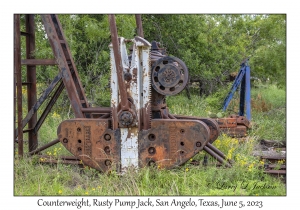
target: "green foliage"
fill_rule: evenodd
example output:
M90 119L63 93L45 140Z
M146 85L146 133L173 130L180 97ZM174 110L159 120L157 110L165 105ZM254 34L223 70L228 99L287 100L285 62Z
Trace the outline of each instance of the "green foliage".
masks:
M16 196L32 195L65 196L67 195L80 196L92 195L97 196L121 196L119 195L134 196L161 196L165 195L178 196L187 195L191 196L212 195L286 195L285 186L275 178L269 176L263 173L260 169L253 167L253 170L249 171L249 167L235 167L226 169L213 167L192 166L189 161L184 167L171 170L162 170L158 168L142 168L138 171L129 171L121 176L115 173L107 174L102 174L92 169L81 169L75 166L69 166L59 163L53 166L37 163L29 159L15 160L15 182L14 191ZM254 189L254 183L264 184L275 187L273 189Z
M255 75L261 78L270 78L271 81L276 81L283 88L286 84L286 15L269 15L261 20L260 21L258 27L260 37L260 41L253 55L253 62L249 63L254 67L255 71Z
M89 102L96 106L109 106L110 95L107 89L108 85L110 70L110 58L109 45L111 41L110 36L109 24L107 15L87 15L89 14L81 15L78 14L74 15L59 15L60 20L69 43L70 48L80 76L82 84L85 90ZM135 20L133 15L116 15L116 22L118 30L118 35L127 38L133 38L135 31Z
M239 71L239 65L244 58L250 58L251 75L262 79L269 79L278 83L281 87L285 87L286 73L286 15L256 15L228 14L224 15L192 14L143 14L142 16L145 38L150 41L154 40L158 41L167 49L167 53L177 57L184 61L188 67L191 79L199 81L201 86L201 94L210 95L223 89L230 73ZM106 96L108 95L106 88L110 72L109 51L110 35L109 24L107 15L101 14L60 14L59 17L82 83L89 101L96 106L102 106L107 104ZM39 15L36 15L36 50L34 54L36 58L53 58L53 54L48 41ZM117 14L116 19L119 35L129 39L136 35L135 15ZM40 83L44 83L46 87L58 73L57 66L37 66L37 78ZM24 58L25 40L22 40L22 57ZM24 16L22 15L21 19L24 24ZM23 70L25 75L25 67ZM103 97L99 97L102 93Z
M252 89L252 95L251 93L252 100L252 104L259 103L260 107L265 104L269 104L266 110L263 111L259 109L255 109L255 105L252 109L253 113L252 117L253 127L251 131L251 135L256 135L260 137L260 139L268 139L282 141L286 141L286 91L282 89L275 85L261 85L261 88Z
M154 40L158 41L166 48L168 53L182 59L186 64L193 80L197 79L202 83L201 87L207 95L217 91L223 87L223 83L230 73L239 71L239 65L243 59L250 57L250 64L252 71L252 75L261 78L275 80L282 85L285 85L286 64L285 59L286 53L285 46L286 19L285 15L196 15L151 15L143 15L145 36L148 40Z

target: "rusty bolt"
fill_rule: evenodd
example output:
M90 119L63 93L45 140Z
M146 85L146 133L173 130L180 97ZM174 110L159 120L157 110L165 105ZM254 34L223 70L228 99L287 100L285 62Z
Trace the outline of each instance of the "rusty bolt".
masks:
M201 142L196 142L196 147L201 147Z
M63 143L68 143L68 139L66 138L64 138L63 141Z
M150 166L155 166L156 165L155 161L151 160L148 162L149 167Z
M111 160L105 160L105 165L108 166L112 165L112 164Z
M124 74L124 80L128 82L132 79L132 77L131 73L127 72Z
M149 154L153 155L154 154L156 153L156 149L154 147L150 147L148 150Z
M156 138L157 137L153 134L150 134L149 133L148 138L150 141L154 141Z
M133 116L131 112L127 111L123 111L120 115L119 117L119 121L123 126L127 126L131 124L132 124L133 120Z
M105 134L104 137L105 140L107 141L111 140L111 136L109 134Z
M104 150L106 154L110 154L110 150L109 146L106 146L104 149Z

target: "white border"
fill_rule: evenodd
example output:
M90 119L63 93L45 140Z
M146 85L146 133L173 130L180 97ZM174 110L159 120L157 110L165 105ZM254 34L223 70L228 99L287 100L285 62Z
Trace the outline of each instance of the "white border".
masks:
M2 127L1 156L1 174L0 185L1 209L17 209L19 208L42 209L36 205L38 197L13 197L13 145L12 141L13 127L13 69L13 13L107 13L181 13L212 14L235 13L239 14L244 13L282 13L287 14L287 69L287 108L287 160L288 164L287 177L287 197L204 197L205 199L212 200L226 198L233 200L254 200L258 198L264 201L264 206L262 209L286 208L297 209L292 207L298 207L299 191L300 187L296 178L300 173L297 161L299 161L299 140L298 136L299 125L297 121L300 106L298 98L299 94L297 85L299 78L299 71L297 63L299 58L299 13L296 1L261 0L243 1L227 1L223 0L213 1L158 1L154 0L148 1L120 1L78 1L78 3L73 1L61 1L56 0L46 1L21 1L7 1L2 3L1 8L1 64L1 122ZM64 200L71 200L73 197L65 197ZM137 197L127 197L128 200L133 199L137 199ZM163 197L166 199L172 199L172 197ZM181 199L185 197L175 197Z

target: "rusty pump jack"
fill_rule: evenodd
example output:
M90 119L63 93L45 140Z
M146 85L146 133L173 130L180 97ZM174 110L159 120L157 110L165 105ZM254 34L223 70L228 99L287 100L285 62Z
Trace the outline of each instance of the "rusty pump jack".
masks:
M136 15L138 31L138 36L132 39L126 39L122 37L118 37L115 19L114 15L109 15L110 28L112 41L110 45L111 69L111 107L89 107L84 91L57 15L41 15L45 30L55 56L55 63L59 66L60 72L40 98L36 102L23 120L18 120L18 129L15 129L15 137L19 137L21 148L22 130L56 85L60 84L44 113L31 129L33 132L37 132L45 117L64 87L66 90L74 113L76 118L63 121L58 127L57 132L58 138L52 142L39 149L32 150L29 154L36 154L44 148L60 142L77 158L84 164L103 172L114 170L121 172L125 171L129 167L143 167L151 165L156 165L168 169L181 165L202 150L208 153L226 166L230 167L223 153L212 145L219 135L219 125L214 119L187 116L173 115L169 112L166 102L166 96L175 95L184 89L188 81L188 70L183 61L178 58L166 55L165 51L155 40L150 44L143 36L142 24L140 15ZM125 44L129 42L132 46L129 54ZM19 58L15 63L20 64ZM25 62L36 62L29 60Z
M111 115L95 119L83 118L77 118L64 121L58 127L58 137L61 143L73 154L82 160L84 164L102 171L108 171L114 169L118 171L123 171L130 167L142 167L154 164L167 169L183 164L203 149L225 165L230 166L225 160L225 155L211 144L219 134L218 124L213 119L183 116L174 116L169 113L165 99L167 95L174 95L183 90L188 81L188 70L184 62L178 58L165 55L163 49L159 49L159 43L155 42L150 43L141 36L129 40L118 36L114 14L109 16L110 27L112 42L110 46L111 66ZM131 55L127 54L126 42L132 43ZM137 16L137 23L141 24Z

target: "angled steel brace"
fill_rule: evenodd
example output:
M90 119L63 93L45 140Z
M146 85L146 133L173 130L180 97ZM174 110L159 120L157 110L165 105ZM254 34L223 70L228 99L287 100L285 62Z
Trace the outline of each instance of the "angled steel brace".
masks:
M62 74L62 78L65 87L75 115L75 117L79 118L83 118L91 116L88 114L84 114L81 109L89 107L85 94L80 81L76 67L62 29L59 19L58 19L57 15L50 14L52 15L41 15L42 21L45 27L45 30L60 70Z
M241 64L241 67L239 72L235 80L229 93L225 99L223 105L223 111L226 111L227 108L234 95L235 92L240 85L241 85L240 96L240 106L239 115L242 116L244 115L245 102L246 100L246 116L248 120L251 120L251 104L250 85L250 68L248 65L248 58L246 61Z
M43 103L47 98L52 91L60 80L61 80L61 74L59 73L54 79L48 87L43 93L41 97L38 100L27 114L25 118L22 121L22 129L23 129L32 117L37 111ZM15 135L17 138L18 134L18 128L16 128L15 131Z

